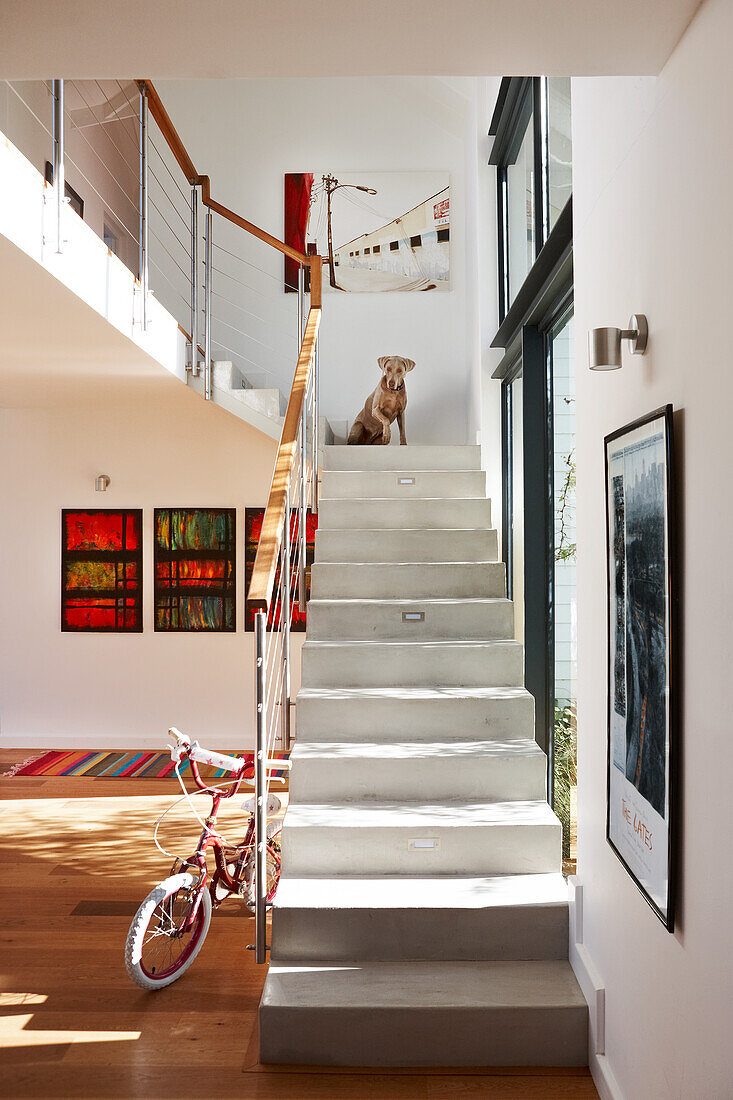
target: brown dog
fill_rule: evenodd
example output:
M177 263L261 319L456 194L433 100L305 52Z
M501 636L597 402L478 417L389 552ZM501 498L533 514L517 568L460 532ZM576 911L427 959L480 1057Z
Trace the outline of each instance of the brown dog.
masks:
M391 439L390 425L397 419L401 445L406 445L405 422L405 412L407 401L405 374L414 368L415 363L410 359L399 356L386 356L378 358L378 364L382 373L379 385L367 399L363 409L356 418L348 438L348 444L352 445L389 444Z

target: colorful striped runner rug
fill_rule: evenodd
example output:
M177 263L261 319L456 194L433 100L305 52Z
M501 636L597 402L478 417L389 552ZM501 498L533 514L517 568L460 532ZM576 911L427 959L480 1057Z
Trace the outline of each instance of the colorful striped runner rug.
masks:
M168 751L58 751L47 752L16 765L3 775L7 777L22 776L49 777L54 776L119 779L124 778L175 778L175 766ZM206 765L199 765L199 772L204 779L218 779L229 777L232 773ZM287 779L290 752L274 752L273 758L284 762L283 767L272 769L271 775ZM191 766L186 760L180 770L183 775ZM230 755L239 755L235 750Z

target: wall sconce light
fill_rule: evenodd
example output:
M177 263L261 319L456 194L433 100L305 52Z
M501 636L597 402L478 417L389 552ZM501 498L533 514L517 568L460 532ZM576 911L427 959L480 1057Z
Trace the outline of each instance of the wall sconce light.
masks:
M648 325L646 315L640 314L631 316L628 329L623 330L611 327L591 329L588 334L589 368L593 370L612 370L622 367L621 340L628 340L630 344L631 354L643 355L647 347L648 339Z
M94 487L96 492L105 492L108 488L111 482L111 480L109 476L105 474L101 474L95 478Z

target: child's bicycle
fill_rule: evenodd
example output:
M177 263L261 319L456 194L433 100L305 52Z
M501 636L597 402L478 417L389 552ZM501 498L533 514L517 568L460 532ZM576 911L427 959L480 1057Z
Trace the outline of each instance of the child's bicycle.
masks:
M237 758L204 749L173 727L169 732L177 741L169 747L184 794L174 805L186 800L203 829L195 852L187 858L176 857L169 876L151 891L138 909L128 932L125 950L126 968L131 979L146 990L160 989L178 979L191 965L202 947L210 925L212 910L233 893L243 897L250 908L254 908L254 870L255 864L254 797L243 803L243 808L250 814L244 838L240 843L230 844L214 829L221 799L237 795L243 782L253 783L254 759L252 754ZM267 902L272 902L281 873L279 847L272 837L277 827L270 823L267 832ZM196 786L212 798L211 812L203 821L197 813L180 774L180 764L188 759ZM234 773L234 779L219 786L207 785L199 775L198 762ZM206 851L210 845L214 850L215 868L211 881L207 886ZM282 804L275 795L268 797L268 816L277 813ZM163 849L157 839L158 827L172 806L156 822L154 840L164 855L173 855Z

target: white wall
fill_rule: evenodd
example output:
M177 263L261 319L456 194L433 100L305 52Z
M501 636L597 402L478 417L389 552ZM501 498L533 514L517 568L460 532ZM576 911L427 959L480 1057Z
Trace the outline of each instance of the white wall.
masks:
M707 0L658 79L580 79L573 81L574 199L577 357L579 694L578 875L584 887L584 944L606 988L606 1058L623 1096L631 1100L723 1100L733 1094L733 1058L730 1035L733 1001L731 795L733 767L730 708L733 513L730 507L730 473L733 468L732 381L727 334L730 312L733 232L727 211L733 186L733 144L731 134L733 7L727 0ZM606 584L603 435L668 402L674 404L680 503L681 645L684 692L680 702L682 851L677 931L670 936L648 907L605 840L606 770ZM624 325L633 311L648 314L651 341L645 359L627 359L621 371L604 374L587 371L586 334L589 326Z
M201 399L172 378L112 384L61 408L3 409L0 445L5 475L0 493L4 530L0 555L3 581L1 735L5 744L39 746L160 746L169 725L176 725L213 746L243 748L253 745L253 634L244 632L244 507L265 504L276 446L272 440ZM154 506L225 506L237 508L237 632L229 634L166 634L153 631L152 523ZM62 507L142 507L144 511L144 634L61 633L60 626L60 544ZM109 473L112 484L105 495L93 491L94 476ZM299 640L294 653L294 691L299 684Z
M475 298L478 256L476 237L476 81L472 79L384 78L160 82L160 93L199 170L211 175L213 195L262 227L281 236L283 224L283 177L286 172L315 170L320 166L349 171L450 171L451 180L451 291L447 293L326 294L321 334L322 410L331 421L353 420L379 379L377 357L401 353L417 361L408 381L407 441L415 443L474 443L479 386L475 334L478 323ZM261 342L245 345L254 372L259 365L273 372L273 381L287 394L294 367L286 336L295 330L295 296L282 294L282 262L260 243L250 245L242 232L233 237L218 220L213 238L267 271L267 276L224 257L224 262L254 289L250 291L214 275L212 287L232 297L251 313L239 312L239 324ZM253 312L269 323L259 328Z

